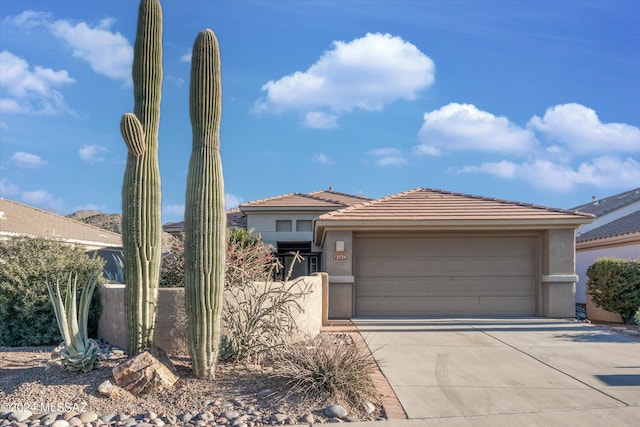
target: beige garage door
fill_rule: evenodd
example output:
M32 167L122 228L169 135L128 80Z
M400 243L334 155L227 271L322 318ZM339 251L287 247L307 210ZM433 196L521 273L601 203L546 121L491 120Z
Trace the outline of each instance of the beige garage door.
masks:
M356 317L441 316L485 315L496 316L533 316L536 310L537 240L535 236L512 237L468 236L457 235L433 237L388 237L356 235Z

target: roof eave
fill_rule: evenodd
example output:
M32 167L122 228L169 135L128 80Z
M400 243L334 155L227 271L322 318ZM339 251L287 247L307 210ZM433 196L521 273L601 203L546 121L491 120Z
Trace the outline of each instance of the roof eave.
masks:
M578 242L576 244L576 250L581 250L596 249L634 244L640 244L640 230L639 232L635 232L618 235L604 237Z
M509 220L502 219L498 220L415 220L411 221L403 220L338 220L316 219L314 230L314 239L317 245L322 246L326 231L332 230L373 231L454 231L477 230L481 231L528 230L538 230L568 228L576 229L582 225L593 221L592 217L574 217L565 218L526 220L519 219Z
M325 213L340 209L341 209L347 206L343 205L338 205L332 206L325 205L321 206L289 206L247 207L241 207L241 211L244 213L255 213L268 214L274 212L320 212Z
M3 238L26 237L47 239L52 240L58 240L66 244L79 245L89 248L122 247L123 244L121 240L112 242L106 241L101 241L67 238L60 236L46 236L35 234L21 233L0 231L0 239Z

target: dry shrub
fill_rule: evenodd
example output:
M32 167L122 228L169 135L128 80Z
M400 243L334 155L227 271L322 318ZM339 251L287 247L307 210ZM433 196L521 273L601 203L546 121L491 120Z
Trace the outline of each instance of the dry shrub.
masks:
M274 262L278 260L264 247L254 245L244 251L238 247L232 252L239 255L241 263L233 262L227 257L227 276L225 290L225 298L222 313L222 322L225 326L220 347L220 358L224 361L241 361L262 364L265 359L272 356L287 346L291 340L299 335L299 330L294 317L297 313L304 312L304 308L301 304L305 296L311 292L310 285L302 279L288 281L292 268L288 273L285 281L274 281L273 277L279 265Z
M289 389L289 393L301 395L308 399L325 402L344 402L353 407L358 407L365 401L374 402L378 399L372 375L379 370L366 345L355 342L349 336L325 334L321 334L313 339L287 347L278 357L274 375L284 381Z

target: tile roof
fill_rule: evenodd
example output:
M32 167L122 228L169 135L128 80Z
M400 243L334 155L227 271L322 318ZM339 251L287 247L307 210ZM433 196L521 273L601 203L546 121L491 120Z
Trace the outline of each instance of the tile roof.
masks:
M55 238L92 247L122 246L122 239L120 235L100 228L17 202L0 197L0 236L9 236L24 235L51 239Z
M558 221L570 223L590 223L593 217L591 214L553 208L478 196L423 188L417 188L409 191L352 206L344 209L327 213L318 218L318 223L330 223L335 221L388 222L421 222L425 224L481 223L494 224L508 221L512 223L537 221Z
M335 201L344 205L347 206L365 202L372 199L358 195L352 195L344 193L336 192L332 190L321 190L313 192L307 194L310 196L317 197L327 200Z
M636 188L631 190L587 203L573 208L573 210L577 210L583 212L590 213L598 217L615 210L619 209L637 201L640 201L640 188Z
M336 209L371 200L364 197L335 192L331 190L321 190L307 194L301 193L291 193L273 197L253 201L240 205L240 210L258 208L303 208Z
M602 239L619 236L627 235L635 233L640 233L640 211L637 211L630 214L610 222L591 230L577 236L576 241L578 243Z

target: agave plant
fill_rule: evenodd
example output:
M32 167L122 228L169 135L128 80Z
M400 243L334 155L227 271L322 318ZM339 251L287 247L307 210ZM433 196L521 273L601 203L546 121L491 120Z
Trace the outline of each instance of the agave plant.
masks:
M64 346L61 352L61 361L66 370L87 372L93 369L95 363L100 350L98 344L92 339L88 338L87 328L89 307L97 282L97 274L91 275L81 293L79 304L76 304L77 274L72 278L71 272L67 282L66 296L64 302L60 291L59 280L56 280L55 289L47 277L46 282L60 332L64 341Z

